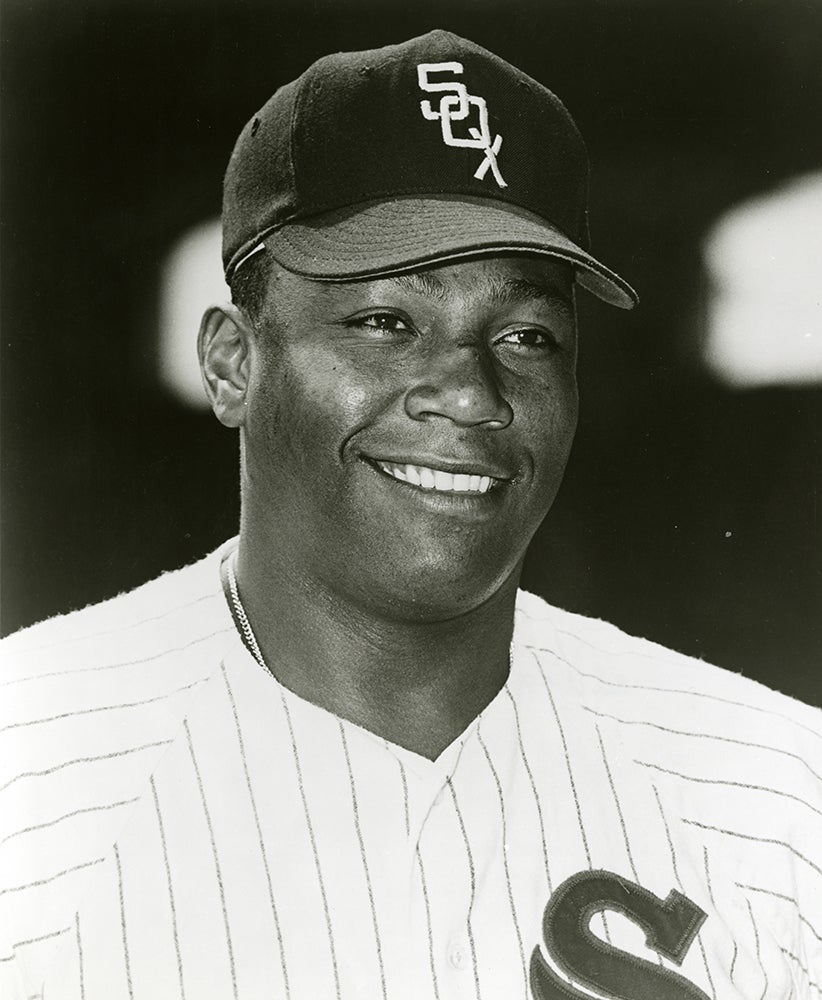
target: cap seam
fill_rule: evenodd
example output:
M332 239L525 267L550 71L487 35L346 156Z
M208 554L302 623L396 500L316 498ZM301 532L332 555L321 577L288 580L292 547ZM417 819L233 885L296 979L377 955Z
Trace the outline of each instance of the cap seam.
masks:
M309 82L309 75L317 64L315 63L301 75L297 82L296 92L289 122L288 149L288 160L291 173L291 184L295 194L295 201L298 206L301 200L294 154L295 142L295 135L304 92Z

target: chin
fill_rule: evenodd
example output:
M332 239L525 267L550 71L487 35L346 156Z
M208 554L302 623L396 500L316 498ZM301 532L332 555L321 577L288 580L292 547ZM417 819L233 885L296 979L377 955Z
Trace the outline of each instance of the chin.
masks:
M392 563L392 568L401 572L387 572L384 563L379 581L373 580L373 588L363 595L367 603L380 606L381 610L397 620L410 622L441 621L468 613L483 605L506 586L517 587L523 559L513 564L508 551L507 558L501 563L490 562L486 556L482 561L471 559L442 559L430 558L414 562ZM382 595L375 601L376 594Z

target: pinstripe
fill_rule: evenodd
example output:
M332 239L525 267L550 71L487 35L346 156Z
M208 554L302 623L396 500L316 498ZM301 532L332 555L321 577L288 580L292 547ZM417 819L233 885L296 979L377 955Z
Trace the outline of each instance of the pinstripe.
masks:
M71 931L71 926L47 933L15 943L12 947L13 952L20 948L33 944L39 943L62 935ZM0 959L0 962L12 961L16 956L13 953L12 955Z
M811 979L810 970L804 966L799 957L783 947L780 947L780 951L790 960L793 961L805 976L808 982L808 985L818 993L822 994L822 986L821 986Z
M764 977L764 985L760 1000L765 1000L768 988L768 979L767 972L762 961L761 954L759 933L751 905L749 900L745 900L753 929L755 944L756 957Z
M177 915L164 825L154 776L152 774L150 781L163 854L171 914L173 937L177 963L178 979L180 991L180 1000L185 1000L185 993L183 971L183 966L180 949Z
M404 813L406 829L406 836L410 836L410 815L407 776L402 761L396 757L399 768L401 779L403 795Z
M422 890L426 916L428 936L429 957L434 995L435 1000L440 1000L436 970L433 940L433 933L427 884L419 844L416 849L416 853L421 879Z
M671 857L674 875L678 884L682 888L682 882L678 872L677 861L674 847L668 823L663 809L658 791L655 785L651 785L655 797L660 816L662 820Z
M685 894L685 888L679 873L675 849L671 834L669 825L662 806L661 800L656 786L652 785L652 787L664 828L671 856L673 870L676 881L681 891ZM712 996L716 1000L716 993L707 958L707 956L701 934L697 937Z
M635 763L643 767L652 769L691 782L703 784L742 788L746 790L770 793L793 800L807 807L818 815L822 816L822 811L796 795L766 786L762 786L741 782L719 779L698 777L681 773L650 762L635 760Z
M820 875L822 875L822 870L813 862L803 854L786 842L771 838L760 837L735 831L728 830L685 818L682 819L684 823L703 829L746 840L783 847L811 867Z
M183 724L186 734L190 754L194 770L208 830L215 865L215 869L220 898L226 938L226 946L232 981L233 993L236 1000L238 996L235 961L226 904L225 893L221 869L212 822L206 799L201 775L194 750L188 719L184 719Z
M508 844L508 835L503 791L499 776L481 734L481 719L477 729L477 738L481 747L497 788L500 810L503 844L502 857L510 910L518 945L523 972L524 982L524 996L528 994L528 967L526 961L521 930L517 918L507 854Z
M675 689L664 687L614 681L582 670L562 657L556 656L572 668L578 675L595 680L605 685L628 690L637 690L677 695L687 695L737 707L753 712L758 712L775 718L779 718L821 739L822 735L819 731L805 725L789 715L746 703L727 698L708 692L686 689ZM654 654L647 654L632 650L621 651L617 650L603 650L574 634L557 628L559 633L572 637L595 651L605 656L619 656L626 655L658 662L660 657ZM550 650L543 651L556 655Z
M734 941L732 959L729 972L729 977L731 982L733 982L733 979L736 961L738 956L738 946L736 941Z
M620 802L616 790L608 762L601 733L598 725L595 725L596 732L600 748L604 768L614 801L622 832L631 871L635 882L639 883L639 877L632 853L626 825Z
M610 656L621 656L628 655L634 658L640 658L658 662L660 658L659 654L654 652L644 652L640 650L631 649L627 650L611 649L605 649L594 644L577 633L557 626L555 629L558 634L565 635L577 640L582 644L603 655ZM646 640L639 640L644 643ZM662 652L669 652L667 649Z
M595 726L604 768L614 801L622 832L631 871L635 882L639 883L640 881L630 844L626 823L608 761L601 733L598 725ZM603 911L602 918L607 940L611 943L609 930L605 913ZM656 959L660 967L664 964L660 955L657 954Z
M284 691L280 686L280 694L289 733L299 790L314 860L324 912L335 984L335 989L337 1000L341 999L341 990L334 939L326 891L321 868L316 840L308 806L301 765L292 722Z
M221 663L221 669L236 729L237 737L241 760L258 839L261 857L266 877L267 887L278 944L286 998L290 997L290 990L283 938L279 916L275 902L270 868L265 848L259 815L250 777L242 732L234 696L223 661Z
M706 883L710 900L714 910L718 910L713 893L713 888L709 862L709 856L707 846L703 846L703 857ZM730 968L730 978L733 982L733 972L737 954L737 946L734 940L733 947L732 960Z
M57 677L115 669L146 664L166 657L171 654L182 652L198 644L209 640L221 634L232 632L233 628L224 628L204 636L198 637L179 647L166 648L157 653L143 658L99 665L88 667L80 667L17 678L3 682L2 687Z
M134 996L127 936L126 919L124 899L124 891L121 862L118 845L114 843L114 853L117 871L121 927L124 959L129 997L133 999Z
M822 936L808 920L804 916L800 910L798 902L790 896L760 887L737 883L737 887L743 890L763 894L780 899L789 903L797 910L797 915L801 923L803 923L817 940L822 944Z
M759 749L782 755L794 759L800 763L818 780L822 783L822 776L817 772L799 755L787 750L763 744L735 739L731 737L714 734L679 730L646 720L627 720L583 705L581 706L585 711L602 718L606 718L624 725L640 725L660 731L696 739L707 739L742 746L748 749Z
M711 991L712 997L716 1000L716 991L708 962L706 950L701 935L697 939L699 944L701 955L702 957Z
M588 868L591 869L591 856L582 816L580 803L574 779L565 733L556 706L553 696L544 673L535 654L533 654L539 668L539 674L548 697L562 745L565 762L571 788Z
M464 843L469 868L470 886L470 893L467 920L467 931L473 966L475 986L477 1000L481 1000L481 996L476 947L471 922L476 892L476 875L473 857L464 822L452 781L449 775L446 779L453 802Z
M45 718L12 723L0 728L0 733L9 730L47 723L78 716L139 706L158 702L195 687L209 678L202 678L164 694L132 702L76 710Z
M79 815L108 810L132 804L138 800L136 796L133 798L112 803L80 808L67 813L49 821L25 828L8 835L0 841L0 844L4 844L8 841L18 836L53 826L65 820Z
M707 846L703 845L703 858L706 883L710 900L714 909L717 909L713 893L712 881L710 872L708 851Z
M85 988L84 973L83 952L80 925L79 912L75 911L75 925L78 960L78 971L80 1000L85 1000Z
M521 729L518 709L514 698L507 684L504 689L511 703L514 715L514 719L520 757L527 775L536 806L540 831L540 840L545 868L549 896L553 891L552 880L550 874L544 819L541 804L532 770L525 751Z
M379 970L383 996L387 1000L387 991L382 950L382 945L373 892L373 888L360 821L356 788L344 726L342 720L338 720L338 727L350 786L354 825L359 847L372 919Z
M136 747L101 755L78 758L62 762L46 769L36 771L22 772L11 779L4 785L0 787L0 792L4 791L18 780L34 777L48 776L67 767L84 763L92 763L117 758L148 749L170 744L172 740L163 740L149 743Z
M101 857L93 861L89 861L73 866L46 878L22 885L4 889L0 889L0 895L29 889L41 886L49 883L65 875L102 863L106 859Z
M44 652L50 649L64 646L72 642L86 641L125 632L145 624L156 622L175 614L180 613L205 600L212 600L221 595L211 591L191 601L177 607L164 610L161 614L125 624L104 631L84 634L77 636L66 637L47 644L34 647L26 648L25 653L30 654Z

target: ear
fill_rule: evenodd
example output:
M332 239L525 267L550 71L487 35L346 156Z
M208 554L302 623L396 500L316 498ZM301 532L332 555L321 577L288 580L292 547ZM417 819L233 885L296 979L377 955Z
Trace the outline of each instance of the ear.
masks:
M249 372L249 361L253 332L243 313L233 303L208 307L201 322L198 338L198 353L204 385L213 410L219 421L228 427L240 427L245 422L246 406Z

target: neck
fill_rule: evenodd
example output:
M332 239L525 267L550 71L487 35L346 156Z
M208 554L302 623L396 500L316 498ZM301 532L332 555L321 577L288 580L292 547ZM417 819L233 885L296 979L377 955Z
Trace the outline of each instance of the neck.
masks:
M272 568L272 562L254 556L260 550L241 541L235 570L239 595L266 666L283 685L301 697L396 744L434 760L458 736L500 691L507 678L519 568L491 597L471 610L433 620L404 620L350 603L315 582Z

